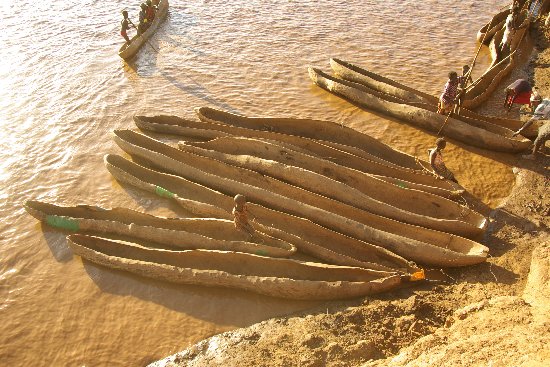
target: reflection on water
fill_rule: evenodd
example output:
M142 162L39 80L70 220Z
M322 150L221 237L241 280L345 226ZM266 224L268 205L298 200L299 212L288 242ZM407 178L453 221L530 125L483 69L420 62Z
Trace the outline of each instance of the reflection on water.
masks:
M237 291L175 286L97 267L72 256L63 235L40 225L22 210L23 201L32 198L68 205L82 203L104 206L123 206L163 215L182 215L176 209L143 192L119 187L103 167L103 154L120 152L111 141L111 129L132 127L133 114L171 114L193 117L192 108L205 105L247 115L305 117L334 120L368 133L397 148L422 157L433 144L434 136L405 125L364 111L312 85L306 71L308 64L328 69L328 59L333 56L356 63L426 91L439 94L448 72L470 62L476 50L475 32L503 2L499 1L331 1L220 1L172 1L167 21L149 41L159 52L145 45L136 58L127 64L118 58L120 12L124 4L135 21L139 4L85 0L46 2L26 0L1 3L2 16L0 82L0 151L1 205L0 288L1 306L0 359L4 365L142 365L216 333L312 306L313 303L284 301ZM462 184L492 206L508 193L514 177L505 162L511 158L482 151L449 144L445 152L448 166L455 170ZM489 63L485 52L474 73L475 77Z

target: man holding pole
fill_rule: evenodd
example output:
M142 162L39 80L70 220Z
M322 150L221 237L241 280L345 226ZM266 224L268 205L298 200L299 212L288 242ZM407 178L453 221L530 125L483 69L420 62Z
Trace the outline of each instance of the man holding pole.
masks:
M123 19L121 22L121 29L120 33L123 38L125 39L127 44L131 43L130 42L130 40L127 34L127 30L130 29L129 24L128 12L125 9L123 12L122 10Z

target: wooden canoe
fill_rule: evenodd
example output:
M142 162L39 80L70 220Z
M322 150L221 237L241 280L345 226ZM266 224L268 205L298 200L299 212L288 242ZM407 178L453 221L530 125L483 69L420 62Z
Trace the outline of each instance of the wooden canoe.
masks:
M201 249L243 252L274 257L288 257L296 252L295 246L257 230L257 243L250 242L248 236L235 229L233 221L224 219L206 218L168 218L155 216L124 208L105 209L94 206L82 205L66 207L30 200L25 203L25 208L29 214L52 227L73 232L85 232L120 235L161 245L189 249Z
M377 74L371 71L345 61L335 58L331 58L330 64L336 76L342 79L361 84L365 86L381 93L375 96L393 102L407 104L429 110L433 112L437 111L438 98L432 95L427 94L393 80ZM519 129L523 125L523 121L493 116L479 114L465 108L461 108L460 115L453 115L453 118L458 119L482 128L492 125L497 125L515 131ZM538 130L538 126L531 126L523 135L529 138L533 138L537 136Z
M480 262L486 254L486 247L470 240L436 231L409 225L370 214L335 201L317 199L308 203L324 207L326 211L321 211L327 218L320 218L314 217L304 209L304 218L315 218L318 223L336 231L358 238L364 242L372 242L376 251L382 246L395 253L414 261L432 264L436 262L438 266L460 266ZM312 227L309 221L296 221L294 216L282 215L280 211L268 211L262 206L254 204L252 199L252 203L266 220L278 220L272 226L300 236L311 242L320 244L336 252L342 253L360 259L364 259L348 251L354 242L335 239L333 233L322 230L321 237L313 238L310 229L319 232L319 227ZM115 176L113 160L120 167L119 171L131 172L131 176L140 175L139 181L154 180L158 186L160 180L180 182L178 187L172 182L170 187L179 190L186 181L185 179L155 172L147 171L143 168L117 157L110 158L109 169ZM203 197L192 199L212 204L221 203L221 199ZM170 169L180 171L176 162L170 162ZM372 245L362 244L361 247L372 251ZM293 207L302 206L301 201L295 200ZM168 167L169 159L163 158L164 167ZM229 212L232 205L230 200L228 207L221 207ZM307 192L302 195L306 200L314 200L307 196ZM293 197L293 193L289 190L284 192ZM189 189L185 191L187 196L193 191ZM131 181L137 179L133 178L125 180L135 185ZM328 210L333 210L341 215L336 215ZM344 217L342 215L348 215L356 220ZM282 211L289 213L289 209L283 208ZM301 245L293 241L299 249ZM360 220L366 224L355 221ZM259 213L254 213L257 218ZM216 169L221 170L218 165Z
M523 11L518 21L522 24L513 33L510 43L510 48L502 53L500 49L500 44L505 29L496 32L489 46L493 60L491 65L473 84L466 88L463 105L464 108L471 109L477 107L487 100L500 84L503 79L510 74L513 69L517 64L522 55L527 49L527 42L523 41L530 24L530 18L527 12Z
M503 28L507 17L510 13L510 9L506 8L508 9L503 10L495 15L491 20L481 27L481 28L477 33L476 37L477 41L486 45L489 45L495 33Z
M347 81L327 74L318 69L309 67L309 75L313 82L324 89L361 106L407 122L413 125L430 131L437 132L441 131L441 135L446 136L464 143L486 149L514 153L528 149L531 144L530 140L520 137L513 137L511 130L494 125L488 125L482 128L468 124L463 121L452 118L421 108L410 105L388 101L373 94L369 88L357 83Z
M155 19L149 27L144 33L140 35L136 34L135 36L130 39L130 43L125 42L120 48L118 53L120 57L126 60L130 59L137 54L139 50L147 41L157 29L162 21L166 18L168 11L169 5L168 0L161 0L158 5L158 9L156 12Z
M306 218L329 228L368 242L373 229L352 220L316 206L289 198L286 191L269 191L229 174L224 177L208 163L197 164L194 157L180 152L166 144L141 134L128 130L116 130L114 139L121 149L132 155L148 160L159 168L219 191L232 194L241 193L245 195L251 200L270 208ZM263 160L260 165L270 166L270 172L285 172L285 181L356 208L378 215L408 223L468 237L476 237L484 233L486 221L482 216L477 217L473 212L469 213L462 210L453 211L448 217L436 217L411 212L377 200L347 185L311 171L270 161ZM247 160L261 160L255 157L246 157ZM446 200L440 197L433 195L434 198ZM451 202L457 208L461 207L455 203ZM177 159L172 158L177 154Z
M395 289L407 278L395 273L378 271L362 268L338 266L284 259L272 258L243 253L201 250L185 250L177 251L149 248L130 243L123 243L95 237L76 234L68 236L68 244L75 254L96 264L114 269L127 271L142 276L180 284L235 288L275 297L309 300L323 300L358 297Z
M290 215L286 213L266 208L250 201L248 205L256 223L274 228L295 236L302 241L292 240L299 251L331 263L341 265L361 266L383 270L393 269L405 272L415 268L414 264L386 249L337 233L303 218ZM172 199L194 214L203 213L209 216L219 215L223 218L229 218L234 204L232 197L185 179L181 177L152 170L136 164L116 155L106 155L104 159L107 169L117 180L165 198ZM432 258L429 253L426 257ZM284 238L278 234L277 237Z
M358 155L360 150L381 159L399 166L420 170L422 169L417 158L394 149L370 136L340 124L328 121L288 118L257 118L241 116L207 107L202 107L195 110L200 120L206 122L219 123L251 129L278 132L284 134L293 135L322 141L341 150Z
M433 193L443 197L452 198L464 191L462 187L449 181L439 179L426 170L415 170L392 164L374 157L368 158L361 157L324 144L321 141L268 131L255 130L219 123L199 122L172 116L134 116L135 125L142 130L206 140L227 136L240 136L250 138L268 139L273 140L294 146L309 152L309 154L322 158L343 166L374 175L379 179L405 187Z
M206 142L190 142L178 145L183 151L187 148L186 144L205 149L228 154L234 158L232 162L268 175L327 197L330 197L360 208L360 204L354 204L353 199L361 199L352 193L348 198L341 194L349 187L356 189L375 200L409 212L441 219L454 219L459 218L477 228L483 228L487 220L483 216L450 200L428 193L391 184L359 171L338 165L329 161L308 155L294 150L290 147L279 145L272 141L254 139L238 137L222 137ZM337 181L340 185L330 185L331 181L322 179L324 177ZM300 175L301 171L291 168L296 167L306 170L304 175ZM278 162L283 165L274 165L270 161ZM361 208L372 212L366 208Z

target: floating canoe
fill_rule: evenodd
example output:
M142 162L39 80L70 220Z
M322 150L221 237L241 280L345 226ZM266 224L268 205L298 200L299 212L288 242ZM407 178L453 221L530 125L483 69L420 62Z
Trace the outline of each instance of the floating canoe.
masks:
M488 248L473 241L447 234L378 217L356 209L357 216L370 220L377 229L344 217L322 210L326 217L335 221L339 220L337 225L328 225L326 229L319 226L312 226L310 222L279 211L269 210L260 205L255 204L253 200L249 204L258 221L297 235L310 242L318 244L335 252L344 254L362 261L378 262L385 257L380 255L380 246L411 260L437 266L462 266L485 261ZM192 186L190 182L180 177L149 170L114 155L106 158L108 168L116 178L137 186L144 181L152 185L160 186L177 195L181 192L188 196L196 192L192 199L221 207L227 211L231 210L232 202L231 198L220 197L218 192L214 197L206 197L205 192L213 192L201 185ZM361 237L362 241L356 243L349 241L347 236L342 237L327 229L331 229L343 233L349 231L354 238ZM341 205L334 201L333 208L339 212L343 210ZM409 238L404 236L422 238L425 242ZM402 235L387 232L384 230L404 233ZM326 219L321 217L320 224L324 224ZM298 201L292 206L303 206ZM301 250L300 243L292 242ZM369 239L378 246L368 244ZM290 210L283 209L286 213Z
M334 264L343 265L359 266L383 270L391 269L405 271L416 268L412 263L384 248L351 238L318 225L308 220L266 208L260 205L249 202L248 206L255 218L255 222L265 226L276 228L298 237L301 241L294 240L290 241L302 252ZM234 204L232 196L223 194L180 177L152 170L141 166L115 155L106 155L105 160L105 165L110 172L117 180L157 195L174 200L193 213L201 212L213 217L219 213L224 217L229 217ZM426 254L426 258L433 258L432 254Z
M362 85L331 76L318 69L309 67L309 75L313 82L324 89L361 106L407 122L415 126L431 131L437 132L441 131L441 135L446 136L465 143L486 149L513 153L523 151L531 145L530 140L524 138L512 136L513 131L494 125L488 125L484 128L477 127L456 119L452 118L415 106L388 101L377 96L368 88Z
M478 42L483 42L483 44L487 45L491 42L492 38L496 32L500 30L504 27L507 16L510 14L510 10L508 8L498 13L478 31L476 37Z
M426 170L415 170L392 164L374 157L368 158L361 157L324 144L319 141L307 138L267 131L262 131L227 125L220 123L199 122L180 118L175 116L156 116L152 117L140 116L134 116L135 125L142 130L175 135L202 140L208 140L220 137L231 136L240 136L250 138L268 139L292 145L306 151L310 154L330 161L343 166L374 175L378 178L398 185L433 193L443 197L452 198L456 194L464 191L460 186L445 180L438 179Z
M25 209L34 217L52 227L75 232L87 232L120 235L157 244L187 249L201 249L243 252L275 257L287 257L296 252L296 247L284 241L261 232L257 231L256 238L259 243L251 243L247 235L235 229L234 223L230 220L209 218L166 218L151 215L124 208L105 209L93 206L84 205L65 207L32 200L25 203Z
M395 273L378 271L362 268L337 266L285 259L279 259L234 252L195 250L174 251L149 248L135 244L118 242L84 235L69 235L68 242L70 247L76 255L101 266L127 271L142 276L182 284L235 288L275 297L309 300L325 300L358 297L395 289L407 278Z
M120 48L118 53L120 57L126 60L132 58L147 41L149 39L159 26L161 22L165 19L168 12L169 5L167 0L161 0L158 5L158 9L156 12L155 19L149 27L143 34L139 35L136 34L133 38L130 39L130 43L125 42L123 46Z
M379 75L371 71L345 61L339 59L331 58L330 63L331 67L337 77L353 82L358 83L382 93L375 95L390 102L402 103L426 109L436 113L437 110L438 98L432 95L427 94L388 78ZM487 126L496 125L516 131L523 125L522 121L486 115L478 114L465 108L461 108L460 115L453 115L452 117L482 128L487 128ZM536 137L538 132L538 126L532 126L523 135L530 138Z
M370 136L340 124L327 121L305 119L283 118L254 118L237 115L207 107L202 107L195 110L200 120L204 122L218 123L258 130L265 130L319 140L336 148L357 155L362 151L396 165L419 170L423 169L417 158L394 149Z
M232 159L231 164L242 166L317 193L326 197L330 197L373 213L373 211L355 203L353 199L362 200L352 191L349 197L343 195L348 187L358 190L363 194L375 200L409 212L441 219L459 219L481 229L487 221L483 216L450 200L428 193L388 183L365 173L345 167L340 166L334 163L293 150L289 147L284 147L270 141L237 137L224 137L205 142L188 142L178 146L183 150L189 149L188 145L227 154L226 159ZM337 181L338 185L331 185L331 180ZM272 161L280 163L275 165ZM298 171L295 167L303 169ZM191 153L195 151L186 150Z
M180 152L166 144L141 134L128 130L116 130L114 139L121 149L130 154L149 161L157 167L168 172L175 173L185 178L219 191L230 194L242 193L247 196L250 200L270 208L306 218L329 228L368 242L372 229L358 223L348 222L353 218L343 218L333 212L328 208L322 209L315 205L289 198L285 189L274 191L256 186L241 178L231 174L221 175L222 166L216 169L207 162L201 164L191 155ZM446 205L447 209L456 208L450 213L440 213L441 217L434 217L406 210L375 199L350 186L308 170L271 161L263 160L259 165L269 166L270 174L283 172L285 181L313 192L365 211L404 222L468 237L477 237L485 231L485 218L470 211L466 211L456 203L449 201L454 206ZM444 198L432 195L432 199L443 204ZM429 204L416 203L417 207L429 208ZM249 161L257 161L262 159L253 157L245 157ZM394 190L404 190L396 186ZM425 195L431 194L418 192ZM387 188L389 192L393 188Z

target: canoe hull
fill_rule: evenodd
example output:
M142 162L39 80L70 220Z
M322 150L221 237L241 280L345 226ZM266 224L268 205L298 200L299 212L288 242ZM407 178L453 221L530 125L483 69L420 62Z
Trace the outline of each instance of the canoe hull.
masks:
M129 44L125 43L119 50L118 55L125 60L128 60L135 56L139 50L147 41L157 29L162 21L166 18L168 11L169 5L168 0L161 0L159 3L159 9L158 9L154 20L150 27L141 35L136 35L131 39Z
M274 297L308 300L326 300L358 297L388 291L397 287L402 283L401 276L395 273L379 272L366 269L345 267L329 266L312 263L305 263L292 260L278 261L283 259L273 259L254 255L212 251L183 251L177 252L145 248L135 245L123 244L103 239L79 235L70 235L68 239L69 245L75 254L91 262L114 269L127 271L141 276L179 284L183 284L240 289ZM265 271L259 271L257 276L250 270L248 275L226 270L232 264L256 268L263 267ZM307 279L307 272L315 271L319 274L313 279ZM346 276L344 272L356 272L355 279ZM198 268L189 267L189 262L194 262ZM293 269L285 272L285 267ZM321 280L325 275L328 280ZM300 275L299 279L293 278ZM183 264L179 265L180 260Z

